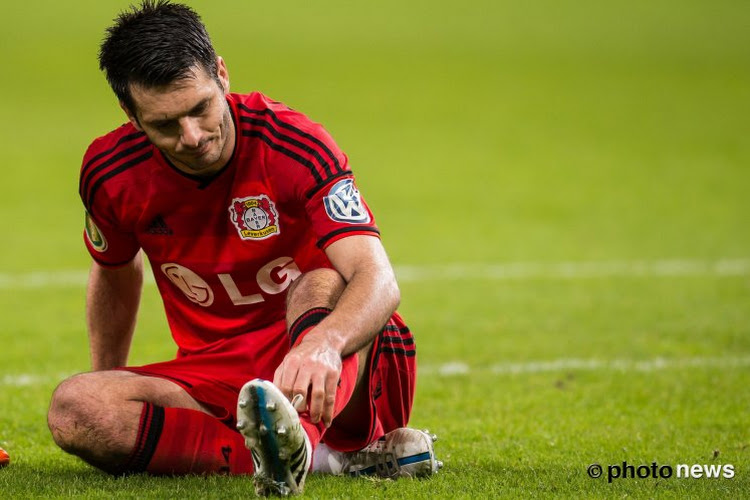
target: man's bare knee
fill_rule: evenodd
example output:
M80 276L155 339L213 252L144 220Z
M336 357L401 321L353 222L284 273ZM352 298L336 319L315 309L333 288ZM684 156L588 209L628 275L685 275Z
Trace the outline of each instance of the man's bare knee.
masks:
M53 393L48 413L48 425L54 440L62 449L72 454L77 451L78 435L81 429L85 427L91 417L92 408L86 409L86 402L89 398L84 375L76 375L62 382Z
M127 422L140 411L135 407L140 404L133 401L116 401L107 389L107 384L102 384L96 372L74 376L62 382L53 393L48 413L48 425L56 444L66 452L76 455L93 464L106 470L109 463L115 463L127 456L131 448L137 422Z

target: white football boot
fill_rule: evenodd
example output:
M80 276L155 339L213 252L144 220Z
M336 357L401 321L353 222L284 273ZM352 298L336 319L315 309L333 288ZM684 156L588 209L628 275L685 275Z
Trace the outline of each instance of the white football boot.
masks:
M435 458L433 443L437 440L436 436L426 431L409 428L398 428L388 433L361 450L356 452L343 452L332 450L322 443L316 448L313 461L315 472L328 473L336 475L362 476L366 475L392 479L404 477L415 478L429 477L436 473L444 464Z
M239 394L237 413L237 428L244 437L246 446L251 452L254 464L254 477L256 493L261 496L274 495L285 496L302 493L312 458L312 449L309 439L300 423L298 413L284 395L272 382L260 379L254 379L244 385Z

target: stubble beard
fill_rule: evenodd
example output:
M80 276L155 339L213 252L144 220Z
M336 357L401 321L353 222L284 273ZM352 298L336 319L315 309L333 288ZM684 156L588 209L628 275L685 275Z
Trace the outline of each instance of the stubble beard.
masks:
M229 137L231 130L232 117L227 103L225 108L218 136L210 139L210 142L218 142L220 143L215 152L209 151L205 156L197 161L192 161L188 158L185 160L175 157L164 151L164 154L176 165L186 170L195 175L210 175L224 167L225 163L218 165L216 164L226 157L225 161L228 161L231 154L227 155L226 150L230 142Z

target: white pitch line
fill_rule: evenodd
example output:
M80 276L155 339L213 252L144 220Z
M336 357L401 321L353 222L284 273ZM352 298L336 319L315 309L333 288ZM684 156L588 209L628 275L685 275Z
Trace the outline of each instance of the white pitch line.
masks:
M509 375L543 373L556 373L570 371L607 371L630 372L651 372L671 369L700 368L719 368L723 370L730 368L741 368L750 367L750 355L744 356L674 358L665 358L659 357L647 360L619 359L610 360L565 358L546 361L512 362L498 363L486 366L472 366L467 363L459 361L450 362L439 365L418 365L418 374L423 375L436 375L448 377L473 374L492 375Z
M750 258L734 259L702 260L680 259L645 261L607 261L543 263L539 262L498 263L419 265L398 265L394 266L399 282L445 281L495 281L541 279L577 279L619 277L741 276L750 275ZM48 288L61 288L82 287L86 284L88 272L84 270L60 270L56 271L0 272L0 290L14 290ZM154 284L153 276L147 271L145 283Z
M464 280L484 280L488 281L505 280L550 279L576 279L618 277L668 277L691 276L741 276L750 275L750 259L691 260L687 259L673 259L669 260L641 261L564 262L554 263L542 263L526 262L499 264L448 264L428 266L396 266L396 273L399 281Z
M63 288L85 286L88 274L88 271L64 270L59 271L36 271L24 273L0 273L0 289L10 289L14 290L21 289L56 288Z
M565 358L545 361L513 362L498 363L486 366L474 366L462 361L453 361L438 365L430 364L418 364L418 374L422 376L431 376L452 377L476 374L497 376L578 371L614 371L624 373L649 372L677 369L708 369L717 368L723 371L729 369L750 367L750 355L740 356L671 358L659 357L647 360L621 359L610 360ZM59 382L72 374L60 373L56 375L26 374L11 374L0 377L0 386L18 387L35 386Z
M0 377L0 386L21 387L45 385L44 384L59 382L70 376L71 374L44 375L36 374L11 374Z

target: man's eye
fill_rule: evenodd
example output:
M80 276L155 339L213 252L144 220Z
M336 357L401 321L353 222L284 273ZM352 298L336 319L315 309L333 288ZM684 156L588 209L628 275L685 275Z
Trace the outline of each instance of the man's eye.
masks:
M172 127L172 123L170 122L163 122L155 124L155 128L160 131L167 131Z

